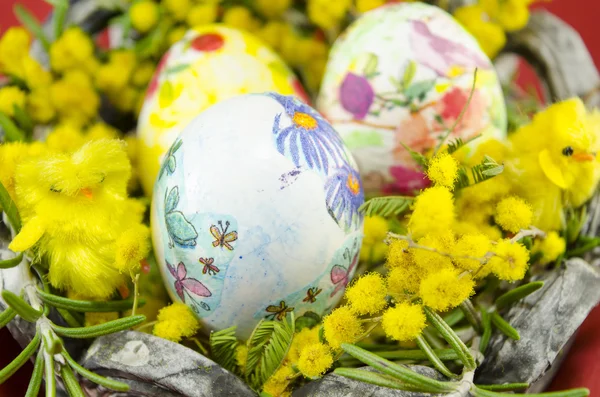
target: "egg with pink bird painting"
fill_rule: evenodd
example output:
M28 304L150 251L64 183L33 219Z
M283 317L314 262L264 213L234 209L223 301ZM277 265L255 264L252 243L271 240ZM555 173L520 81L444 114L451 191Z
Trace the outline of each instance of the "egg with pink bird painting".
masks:
M488 138L503 139L506 135L507 121L506 110L501 86L493 66L474 38L449 14L437 7L419 3L401 3L387 5L363 14L338 38L331 51L317 102L317 108L341 135L357 162L363 178L363 185L366 192L411 194L427 186L429 182L411 155L411 150L426 155L433 152L441 143L447 143L459 138L466 142L466 152Z

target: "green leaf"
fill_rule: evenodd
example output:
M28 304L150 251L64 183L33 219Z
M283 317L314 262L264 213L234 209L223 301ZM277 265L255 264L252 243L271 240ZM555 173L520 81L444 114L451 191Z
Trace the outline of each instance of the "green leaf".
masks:
M36 322L42 315L42 311L34 309L31 305L28 304L25 300L8 290L2 291L2 296L5 301L9 306L15 310L18 315L26 321L31 322Z
M13 9L14 14L21 23L23 25L40 41L47 53L50 48L50 43L43 30L36 18L25 8L21 4L16 4Z
M0 371L0 384L4 383L7 379L11 377L16 371L24 365L27 361L37 350L40 344L40 337L37 333L32 340L18 356L9 364Z
M400 143L409 153L412 159L420 165L423 169L423 170L427 170L429 162L429 161L425 156L420 153L416 152L403 143L401 141Z
M0 181L0 205L2 209L6 214L9 222L12 227L16 233L20 232L21 228L21 221L18 210L16 207L4 185ZM0 112L0 119L2 114Z
M26 134L20 129L17 126L7 115L0 111L0 127L4 130L5 138L7 142L21 141L25 141Z
M543 281L537 281L528 283L513 289L500 296L495 302L495 307L499 310L503 309L516 302L524 298L543 287L544 283Z
M13 258L4 260L0 260L0 269L6 269L15 267L21 263L23 259L23 255L24 254L21 253Z
M362 382L372 384L383 387L408 391L413 391L418 392L422 391L426 392L428 390L423 390L419 388L402 382L392 376L375 372L367 371L363 369L349 368L338 368L334 370L335 374L339 375Z
M424 81L420 81L409 86L405 88L404 93L406 97L412 100L418 99L422 101L425 97L428 92L433 88L435 84L435 80L428 80Z
M44 351L44 359L45 377L45 397L56 397L56 383L54 361L54 356Z
M520 336L517 330L515 329L505 320L496 312L492 312L491 315L491 320L494 325L503 333L510 338L515 340L519 340Z
M456 138L450 141L449 142L447 148L448 153L451 154L457 151L464 146L477 139L481 137L483 135L479 134L478 134L466 140L466 141L459 137Z
M482 307L480 310L481 314L483 331L479 346L479 350L483 355L486 350L490 340L492 334L491 319L487 309Z
M417 65L417 63L413 60L411 60L408 64L405 70L403 75L402 82L403 87L409 87L416 73Z
M0 315L0 328L2 328L8 324L15 317L17 313L10 307L7 307Z
M359 211L364 213L367 216L379 215L383 217L397 216L408 210L410 205L414 199L413 197L399 196L389 196L385 197L376 197L371 199L364 203L359 207Z
M400 365L384 359L375 354L351 344L343 343L341 346L344 351L353 357L366 364L411 386L416 387L424 391L432 393L441 393L453 391L458 384L451 382L444 382L438 381L417 373L406 366Z
M522 394L518 393L514 394L510 394L510 396L542 397L585 397L589 396L589 390L585 388L578 388L565 391L551 392L542 393ZM474 386L471 391L475 397L503 397L507 396L506 394L482 389L477 386Z
M60 315L66 322L69 326L74 328L81 327L83 322L78 319L68 310L60 308L56 308L56 309Z
M61 377L68 393L70 397L86 397L84 393L71 368L67 365L61 365Z
M214 361L231 372L237 372L236 350L239 343L235 335L237 326L233 326L216 332L211 332L209 340L212 355L210 356Z
M530 384L526 383L505 383L507 384L503 384L481 385L476 385L478 388L491 391L506 391L523 390L528 388Z
M137 325L145 321L146 317L142 315L134 315L93 326L76 328L71 328L59 326L53 324L52 327L55 332L60 335L66 337L78 339L89 338L94 338L105 335L125 330Z
M435 353L435 352L423 337L419 335L416 339L416 342L420 349L426 354L427 358L432 365L441 373L447 377L451 379L457 377L457 375L451 372L442 361Z
M376 72L378 64L378 56L372 53L368 53L368 59L365 65L363 72L364 75L368 78L374 75Z
M246 377L251 385L258 388L279 368L288 352L291 345L295 330L295 319L292 311L283 321L262 321L255 329L251 337L248 341L248 355L245 372Z
M70 356L65 349L62 354L71 367L80 375L85 378L91 381L108 389L125 392L131 388L125 383L113 380L107 378L90 371L86 369L80 365Z
M53 6L53 19L52 17L54 38L57 39L61 36L64 27L64 23L69 6L68 0L43 0Z
M454 308L450 313L443 317L444 321L451 327L455 325L465 318L465 316L463 312L458 308Z
M38 289L37 294L43 302L54 307L80 312L118 312L130 310L133 305L133 300L131 299L116 301L107 301L101 302L93 301L75 300L48 293ZM138 307L144 305L146 301L141 299L139 302Z
M317 314L311 311L307 311L301 316L296 319L295 327L297 332L298 332L305 328L311 328L315 326L321 322L321 317Z
M37 355L31 377L25 396L26 397L38 397L41 385L43 378L44 360L43 351L39 350Z
M25 112L22 108L15 104L13 105L14 113L14 117L18 124L22 129L26 133L27 137L30 137L33 131L34 125L33 121L29 115L29 114Z
M466 346L450 326L447 325L439 315L427 307L424 307L424 311L429 321L438 331L442 336L453 348L465 366L467 370L472 370L476 368L475 360L474 359Z
M166 75L169 75L178 73L188 68L189 68L190 65L188 64L180 64L166 69L165 71Z
M481 332L481 321L478 314L470 300L467 299L460 304L460 310L464 313L465 317L470 324L478 333Z
M459 177L455 188L462 188L479 183L483 182L496 176L502 173L504 169L503 165L499 164L492 158L486 155L485 155L480 164L475 165L471 169L471 179L469 179L466 169L462 166L459 170Z

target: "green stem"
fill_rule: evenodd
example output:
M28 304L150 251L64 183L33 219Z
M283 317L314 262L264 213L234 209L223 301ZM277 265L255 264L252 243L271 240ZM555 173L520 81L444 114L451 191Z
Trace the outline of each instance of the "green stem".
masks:
M436 369L441 373L447 377L451 379L458 377L448 369L442 361L435 353L435 352L427 342L422 336L417 336L416 341L417 344L427 357L427 358Z
M423 389L400 381L396 378L392 376L375 372L367 371L363 369L347 368L338 368L334 370L335 374L350 378L365 383L372 384L383 387L414 392L427 392L427 389Z
M60 308L56 308L56 309L69 326L74 328L83 326L82 325L82 323L69 311L65 309Z
M431 345L435 348L438 349L442 349L446 347L445 343L437 336L434 330L430 325L423 330L422 334L427 341Z
M17 126L7 115L0 111L0 126L4 130L5 136L7 142L21 141L25 141L25 133L19 128Z
M159 321L152 321L145 324L143 324L133 330L136 331L141 332L141 331L146 329L147 328L152 327Z
M125 392L129 390L129 386L125 383L109 379L105 377L99 375L86 369L80 365L70 356L65 349L62 354L65 359L72 368L83 377L97 384L109 389L117 391L121 391Z
M15 204L12 200L7 190L4 185L0 181L0 205L7 216L10 224L16 233L19 233L21 229L21 220L17 208ZM2 113L0 113L0 118L1 120Z
M61 377L70 397L86 397L82 389L71 368L67 365L61 365Z
M476 385L476 388L477 387L484 390L493 391L506 391L523 390L528 388L530 384L526 383L506 383L508 384L488 385Z
M427 360L428 356L421 350L398 350L394 351L373 351L373 353L383 358L390 360L395 360L400 361L405 360L416 361ZM434 353L442 360L447 361L453 361L459 359L454 349L433 349Z
M465 318L465 316L462 310L458 308L453 309L450 313L443 317L444 321L451 327L455 325Z
M134 289L133 305L131 315L135 316L138 305L139 293L139 281L140 273L137 273L133 279Z
M516 340L520 340L520 336L517 330L515 329L505 320L496 312L492 312L491 315L491 320L494 325L503 333L510 338Z
M119 312L132 309L134 301L130 299L126 300L106 301L93 301L75 300L52 294L38 289L36 292L40 299L45 303L54 307L70 310L77 312ZM137 306L141 306L146 303L144 300L140 300Z
M424 306L424 311L430 323L439 331L442 336L455 350L459 358L465 366L465 371L473 371L476 367L475 361L469 350L452 328L447 325L440 316L429 308Z
M511 396L541 397L585 397L589 396L589 390L585 388L578 388L565 391L553 392L542 393L526 394L511 394ZM474 385L474 386L471 390L475 397L505 397L506 394L482 389Z
M44 361L44 354L42 349L40 349L37 355L29 384L26 392L25 397L38 397L41 384L43 379Z
M460 304L460 309L464 314L464 315L467 320L475 330L478 333L482 332L482 327L481 320L476 310L470 300L467 299ZM450 324L447 325L451 326Z
M23 254L21 253L13 258L12 258L4 260L0 260L0 269L6 269L15 267L20 264L23 258Z
M56 384L54 363L54 359L52 355L45 351L43 351L44 356L45 372L45 385L46 383L45 392L46 390L45 397L56 397Z
M0 328L2 328L8 324L16 315L16 313L11 307L7 307L0 315Z
M135 316L130 316L101 324L87 327L71 328L58 326L54 324L51 324L53 330L58 334L62 336L79 339L84 338L93 338L125 330L137 325L146 320L146 317L142 315L137 315Z

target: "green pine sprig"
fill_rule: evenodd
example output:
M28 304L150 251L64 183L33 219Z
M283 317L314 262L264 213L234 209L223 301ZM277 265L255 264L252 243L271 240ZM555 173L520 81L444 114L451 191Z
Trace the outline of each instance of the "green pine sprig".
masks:
M376 197L369 200L364 203L359 207L359 211L363 213L367 216L373 216L378 215L384 217L398 216L408 210L414 199L413 197L401 196L388 196L384 197Z
M239 373L239 372L236 360L236 349L240 343L237 339L235 335L237 327L233 326L222 330L211 332L209 340L212 359L222 367L234 373Z

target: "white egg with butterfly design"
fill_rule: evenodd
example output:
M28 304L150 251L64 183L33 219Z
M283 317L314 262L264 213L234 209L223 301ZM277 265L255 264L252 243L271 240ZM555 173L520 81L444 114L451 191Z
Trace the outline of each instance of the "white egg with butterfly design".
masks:
M293 97L267 93L240 96L215 105L202 113L185 128L168 152L155 185L151 219L155 252L172 299L186 303L210 330L238 325L238 337L247 338L256 324L263 318L281 320L292 311L297 317L310 312L322 317L335 306L356 269L362 237L362 217L358 209L365 199L355 161L338 134L316 111Z

